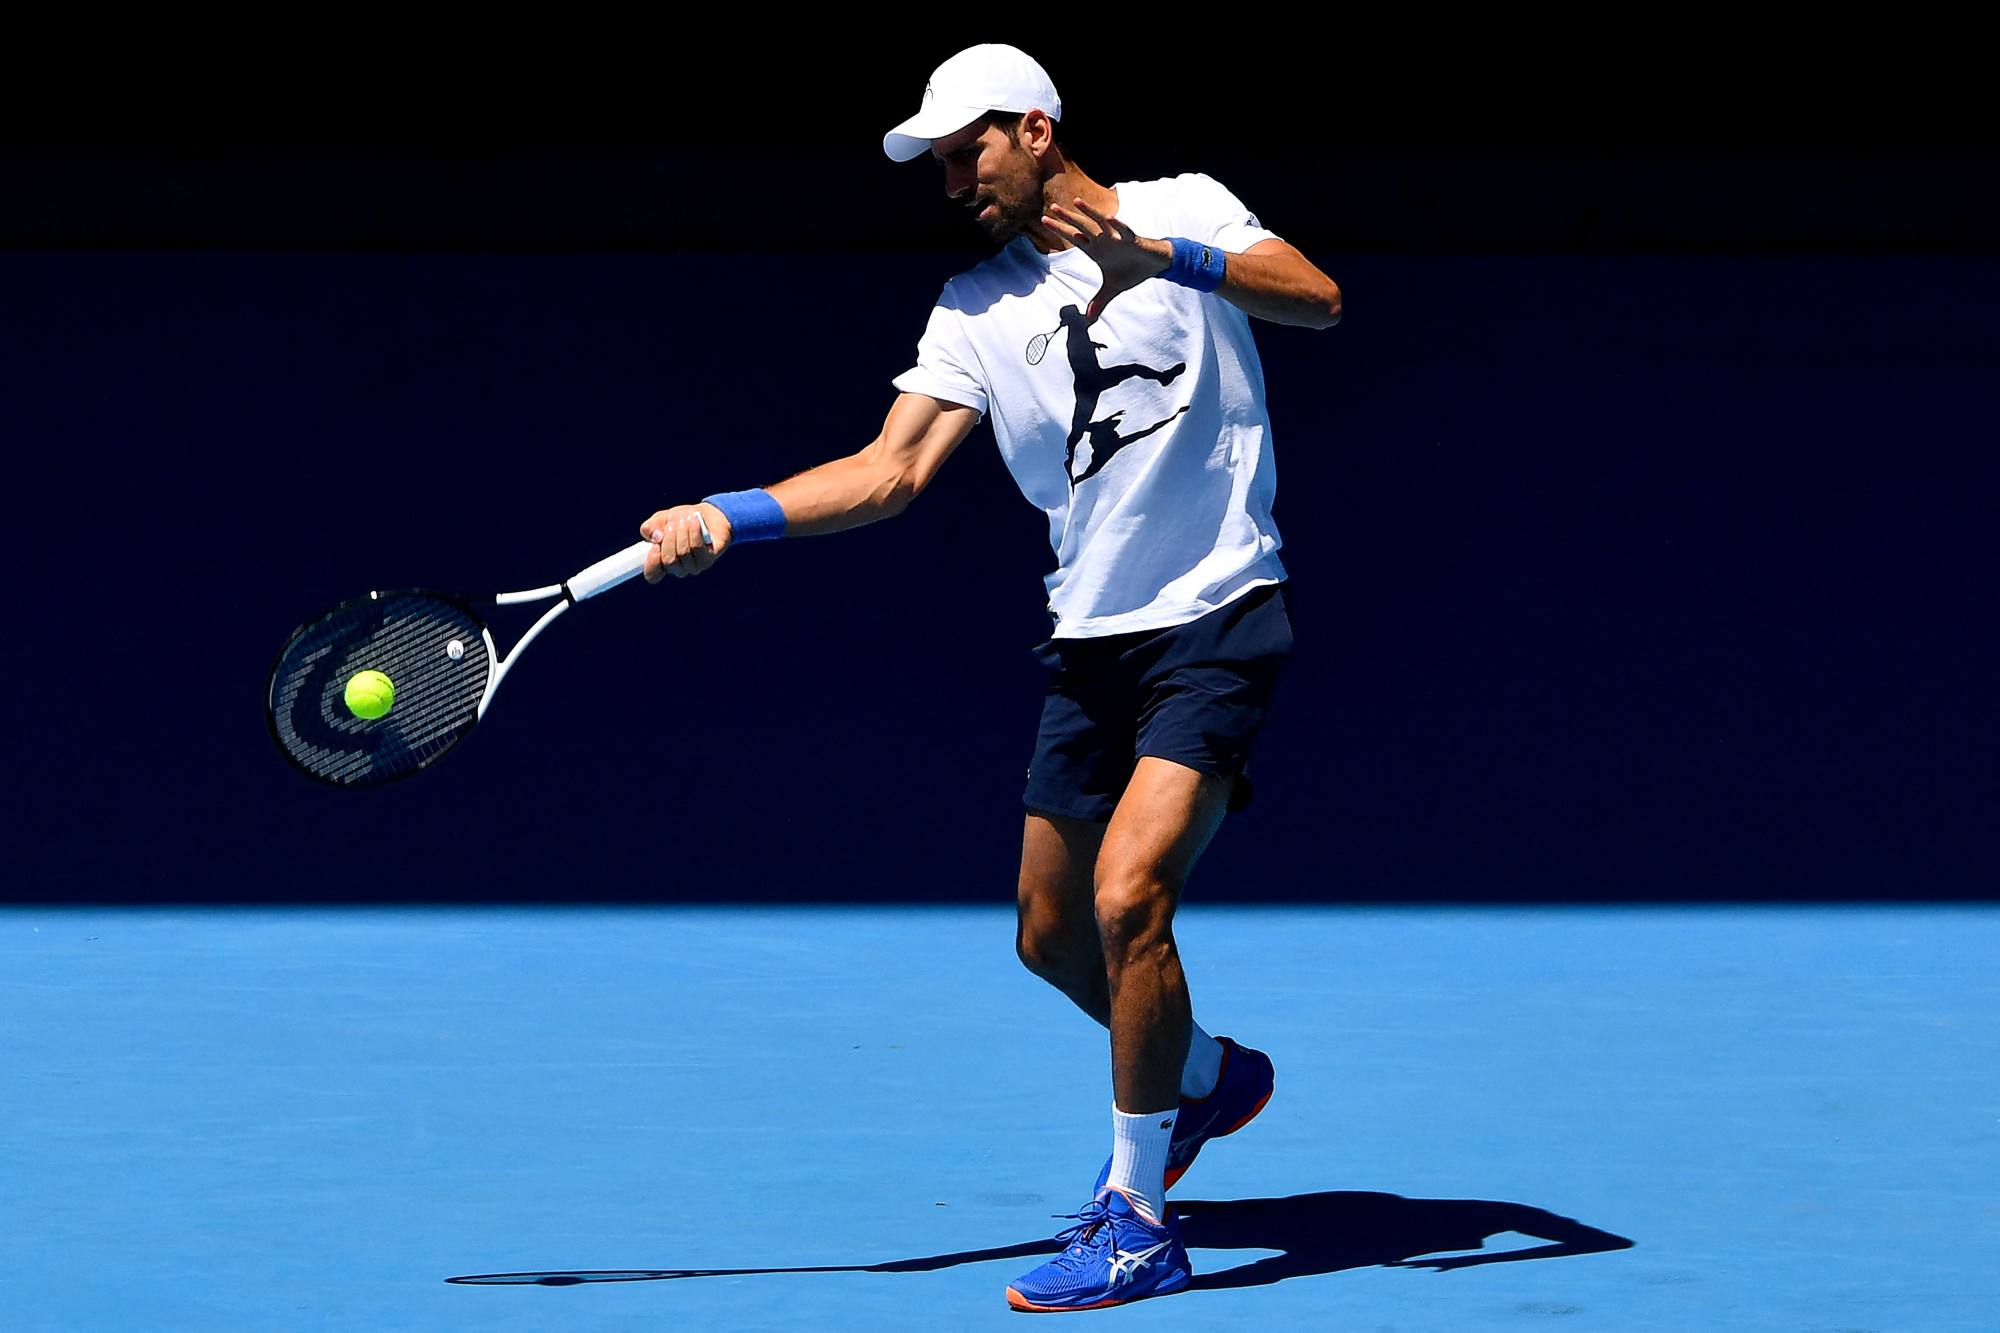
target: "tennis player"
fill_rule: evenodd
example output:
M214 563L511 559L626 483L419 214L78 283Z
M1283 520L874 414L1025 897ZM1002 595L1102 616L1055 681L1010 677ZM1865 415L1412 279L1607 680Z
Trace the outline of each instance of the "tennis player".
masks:
M648 581L703 573L738 543L835 532L896 515L915 499L983 416L1024 496L1045 513L1058 567L1046 580L1054 633L1038 651L1049 675L1027 790L1016 941L1021 960L1109 1030L1114 1100L1111 1156L1055 1258L1010 1284L1005 1296L1017 1310L1071 1310L1113 1305L1184 1288L1192 1274L1164 1198L1207 1141L1238 1130L1261 1110L1274 1088L1269 1058L1195 1024L1172 927L1183 885L1227 812L1250 799L1246 764L1292 640L1272 508L1275 478L1263 379L1249 318L1323 329L1341 316L1339 287L1207 175L1101 185L1070 157L1058 133L1063 103L1040 64L1009 45L980 45L955 54L932 73L919 111L885 136L884 151L898 162L928 154L943 168L945 191L1001 249L944 287L879 435L863 449L772 485L662 510L644 521Z

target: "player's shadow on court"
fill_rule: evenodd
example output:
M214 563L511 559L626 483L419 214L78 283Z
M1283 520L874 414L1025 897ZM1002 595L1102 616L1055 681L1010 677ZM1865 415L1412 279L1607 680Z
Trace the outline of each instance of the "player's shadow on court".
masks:
M1338 1191L1271 1199L1174 1202L1184 1243L1192 1250L1257 1249L1281 1253L1218 1271L1197 1271L1194 1289L1220 1289L1272 1284L1287 1279L1372 1266L1428 1268L1441 1272L1483 1264L1564 1257L1629 1248L1633 1241L1529 1205L1487 1200L1412 1199L1387 1193ZM968 1264L1029 1257L1056 1251L1052 1237L994 1248L859 1265L661 1270L588 1270L471 1275L445 1279L458 1284L554 1286L771 1274L928 1272ZM1513 1232L1547 1242L1538 1246L1484 1252L1487 1238Z
M1631 1240L1530 1205L1488 1200L1413 1199L1386 1193L1342 1191L1269 1199L1175 1202L1181 1238L1189 1249L1259 1249L1281 1253L1220 1271L1196 1271L1194 1289L1219 1289L1265 1285L1292 1278L1373 1266L1427 1268L1442 1272L1478 1265L1589 1254L1633 1247ZM1484 1251L1488 1238L1512 1232L1544 1241L1543 1245Z

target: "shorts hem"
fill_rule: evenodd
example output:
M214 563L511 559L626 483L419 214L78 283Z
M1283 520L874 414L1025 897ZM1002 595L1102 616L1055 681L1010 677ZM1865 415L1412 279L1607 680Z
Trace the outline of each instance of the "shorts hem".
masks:
M1206 764L1189 762L1185 756L1159 753L1141 749L1138 757L1156 757L1179 765L1206 776L1231 779L1232 786L1227 807L1228 813L1236 813L1248 808L1254 801L1255 787L1249 773L1250 765L1247 756L1232 766L1225 766L1211 761Z
M1106 809L1086 811L1072 807L1058 808L1057 803L1035 799L1031 797L1024 797L1023 803L1027 812L1094 823L1108 823L1116 808L1116 799L1110 800Z
M1183 752L1171 752L1164 750L1142 748L1135 752L1135 759L1149 757L1159 758L1207 776L1228 778L1240 776L1247 766L1247 761L1240 761L1232 765L1227 765L1209 756L1203 756L1198 759Z

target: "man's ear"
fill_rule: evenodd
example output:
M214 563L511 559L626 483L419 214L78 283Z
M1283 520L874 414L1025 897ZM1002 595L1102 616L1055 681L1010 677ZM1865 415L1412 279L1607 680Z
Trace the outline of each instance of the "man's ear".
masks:
M1054 145L1055 123L1045 112L1038 109L1025 113L1019 131L1025 146L1039 159L1044 158Z

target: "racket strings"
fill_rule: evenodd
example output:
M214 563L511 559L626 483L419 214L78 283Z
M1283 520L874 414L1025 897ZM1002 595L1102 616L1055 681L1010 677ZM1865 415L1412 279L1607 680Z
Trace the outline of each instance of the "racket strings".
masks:
M285 752L309 774L338 785L371 785L414 773L446 752L472 726L492 668L490 647L479 621L464 607L422 594L383 594L349 602L298 632L281 655L272 677L269 703L272 732ZM394 685L394 702L387 714L374 720L356 717L345 704L346 682L365 669L383 672Z
M1059 324L1056 329L1035 335L1029 342L1026 351L1027 363L1031 366L1039 365L1044 358L1051 340L1064 332L1064 326Z

